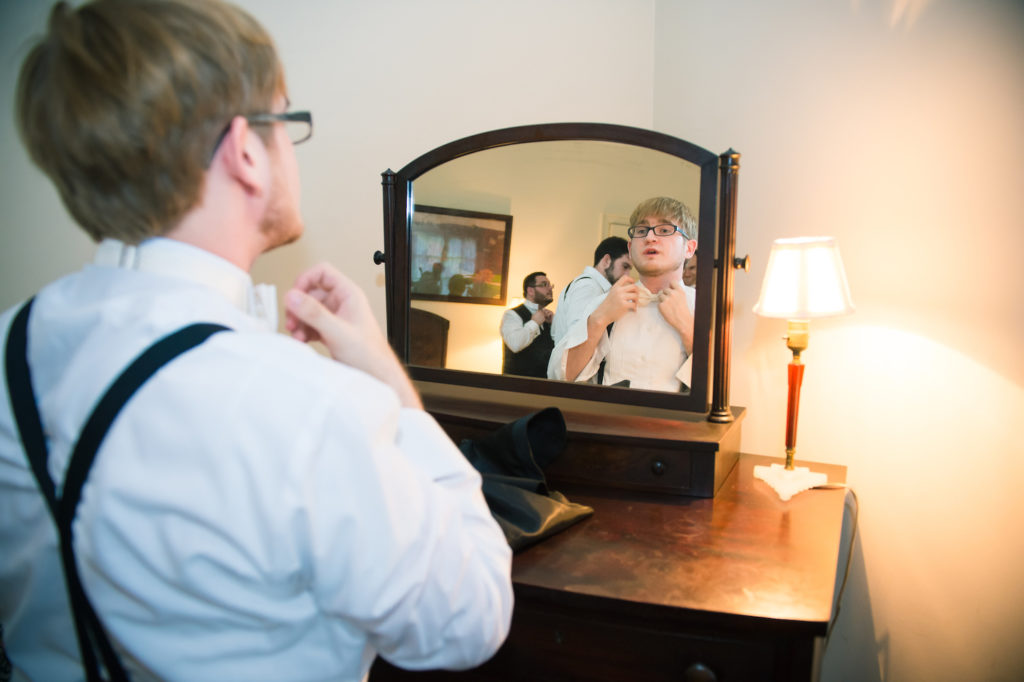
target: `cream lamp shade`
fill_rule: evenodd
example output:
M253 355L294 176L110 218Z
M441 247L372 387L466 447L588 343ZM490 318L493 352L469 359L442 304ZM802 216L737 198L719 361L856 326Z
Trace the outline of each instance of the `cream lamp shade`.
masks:
M851 313L854 309L837 243L832 237L801 237L775 240L772 245L759 298L753 310L756 314L767 317L802 320Z
M787 346L794 356L788 368L788 385L785 465L755 466L753 476L766 482L786 501L801 491L828 484L826 475L795 466L794 460L801 385L805 367L801 361L801 354L808 346L809 319L846 314L854 310L843 266L835 239L828 237L802 237L776 240L771 248L759 299L753 310L760 316L787 319Z

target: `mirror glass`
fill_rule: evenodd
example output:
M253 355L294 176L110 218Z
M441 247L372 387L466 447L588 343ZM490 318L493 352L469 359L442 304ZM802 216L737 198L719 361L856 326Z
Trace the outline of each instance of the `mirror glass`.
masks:
M394 244L403 261L396 268L399 307L394 313L406 319L394 327L409 338L397 340L396 348L405 348L411 375L416 379L616 402L626 401L698 412L707 411L709 352L711 334L717 156L675 138L660 136L689 150L698 163L655 147L600 139L558 139L505 144L467 153L448 153L442 147L404 168L398 176L395 233L406 242ZM499 330L503 312L523 302L523 278L535 271L545 272L553 285L554 302L549 305L556 315L559 292L593 262L595 246L608 236L626 237L629 216L640 201L657 196L673 197L685 203L699 223L692 388L681 394L501 375L503 345ZM480 280L490 285L483 298L460 293L479 269L462 253L432 253L423 236L446 229L452 235L470 234L470 230L489 236L488 265ZM447 334L445 348L422 355L422 349L435 343L426 337L441 331ZM458 221L448 221L443 212L458 216Z

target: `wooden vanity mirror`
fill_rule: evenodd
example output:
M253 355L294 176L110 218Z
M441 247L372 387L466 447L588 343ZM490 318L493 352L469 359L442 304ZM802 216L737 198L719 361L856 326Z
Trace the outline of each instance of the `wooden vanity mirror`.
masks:
M734 256L735 189L739 155L731 151L718 155L678 138L643 129L615 125L566 123L522 126L483 133L452 142L425 153L398 171L383 173L385 252L375 254L375 261L386 263L387 313L389 340L415 381L592 401L646 406L706 417L712 422L727 423L735 418L728 405L728 350ZM553 282L555 296L592 261L595 247L606 236L625 236L629 214L641 200L665 195L685 202L698 221L697 272L692 375L689 390L673 393L501 375L500 316L522 296L523 277L534 271L544 271Z

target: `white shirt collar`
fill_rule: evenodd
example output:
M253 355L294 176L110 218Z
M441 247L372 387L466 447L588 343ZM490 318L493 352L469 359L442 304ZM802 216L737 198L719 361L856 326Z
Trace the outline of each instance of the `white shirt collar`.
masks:
M156 237L145 240L137 246L128 245L116 239L104 239L98 246L94 260L94 265L130 269L183 279L203 285L217 291L239 309L265 322L272 331L277 329L277 313L276 290L272 285L254 285L249 274L223 258L197 247L172 239Z
M534 302L524 299L524 304L531 313L536 313L539 308L538 304Z
M603 292L608 292L612 286L605 275L592 266L586 266L581 276L588 276L597 282Z

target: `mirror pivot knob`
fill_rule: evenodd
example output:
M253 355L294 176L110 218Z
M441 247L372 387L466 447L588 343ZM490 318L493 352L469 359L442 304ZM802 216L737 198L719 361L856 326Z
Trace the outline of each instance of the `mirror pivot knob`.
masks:
M745 255L742 257L734 257L734 268L738 270L742 270L745 272L749 272L750 266L750 259L749 255Z
M386 254L382 251L378 250L373 253L373 260L374 264L379 265L383 264L386 260Z

